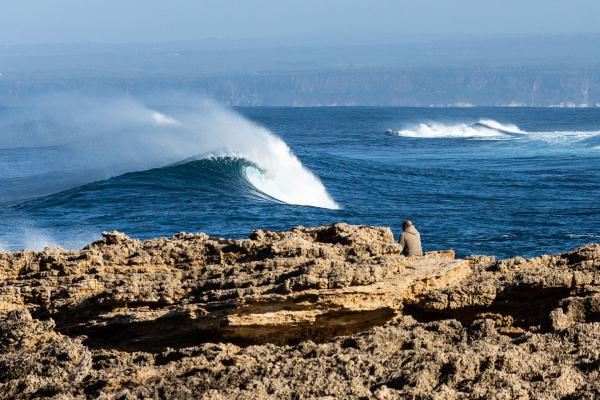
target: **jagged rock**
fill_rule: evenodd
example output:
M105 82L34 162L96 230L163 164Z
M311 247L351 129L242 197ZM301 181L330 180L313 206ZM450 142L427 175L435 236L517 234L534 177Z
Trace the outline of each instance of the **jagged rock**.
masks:
M90 350L81 344L79 340L66 337L54 331L55 326L52 320L40 321L32 318L29 312L25 309L12 311L0 316L0 384L1 392L9 398L18 394L24 397L39 397L50 396L60 393L68 393L73 385L79 384L89 373L92 361L92 356Z
M464 322L469 322L482 317L494 319L500 330L506 333L528 331L547 331L553 329L563 329L570 326L572 322L600 322L600 244L590 244L574 251L557 255L545 255L527 260L519 257L512 259L492 262L488 259L473 258L473 272L458 287L440 288L424 293L409 301L407 305L413 314L426 320L432 318L455 318Z
M431 252L422 257L402 257L389 229L337 224L325 227L299 227L287 232L254 231L247 240L214 239L202 234L179 234L171 239L135 240L117 232L104 233L102 239L77 252L48 248L41 252L0 253L0 398L63 397L182 398L407 398L532 398L594 397L600 390L600 245L589 245L564 254L500 261L482 255L456 261L452 251Z
M162 346L221 340L240 343L289 343L307 339L320 340L361 330L390 321L400 313L404 297L411 297L431 287L445 284L470 273L469 262L453 259L454 254L447 252L432 253L425 257L409 260L401 256L389 228L356 227L345 224L336 224L325 228L297 228L289 232L255 231L249 240L210 239L205 235L179 235L171 240L162 238L144 242L133 240L118 232L104 233L103 238L78 252L47 249L28 258L28 263L18 271L11 271L9 258L9 276L2 286L11 295L2 296L5 310L26 306L41 318L53 317L59 331L71 335L86 335L90 343L96 341L122 348Z

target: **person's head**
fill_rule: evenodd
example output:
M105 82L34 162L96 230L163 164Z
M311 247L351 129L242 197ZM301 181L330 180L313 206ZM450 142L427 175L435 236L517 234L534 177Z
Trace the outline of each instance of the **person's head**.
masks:
M407 230L409 227L413 225L412 221L411 221L407 219L405 220L404 221L402 225L403 231Z

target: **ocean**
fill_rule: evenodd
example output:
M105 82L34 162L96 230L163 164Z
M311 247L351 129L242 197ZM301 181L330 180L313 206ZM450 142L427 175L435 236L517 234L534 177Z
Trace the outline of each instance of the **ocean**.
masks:
M390 227L397 237L403 220L409 217L420 231L425 250L454 249L458 255L485 254L502 258L562 252L589 242L600 242L600 109L528 108L504 108L264 107L228 109L206 101L171 101L147 103L130 98L88 99L75 97L48 98L25 105L0 107L0 250L39 249L49 245L76 249L100 237L102 231L118 230L139 239L173 235L179 232L201 232L229 238L246 238L254 229L286 230L299 225L312 226L342 222Z

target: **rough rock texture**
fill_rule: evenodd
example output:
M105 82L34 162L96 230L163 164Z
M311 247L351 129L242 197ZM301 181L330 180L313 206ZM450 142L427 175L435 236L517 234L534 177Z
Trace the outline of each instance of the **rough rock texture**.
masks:
M202 234L183 234L141 242L114 232L78 252L49 248L41 252L0 253L0 398L361 398L598 398L600 387L600 244L589 245L568 253L525 260L521 258L500 261L482 256L455 261L452 251L433 252L421 257L402 258L389 229L338 224L326 227L298 228L288 232L255 231L247 240L214 239Z

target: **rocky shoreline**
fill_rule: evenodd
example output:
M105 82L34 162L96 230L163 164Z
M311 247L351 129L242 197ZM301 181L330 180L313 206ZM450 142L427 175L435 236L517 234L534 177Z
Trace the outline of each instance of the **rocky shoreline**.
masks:
M118 232L104 233L103 239L75 252L50 247L41 252L0 253L0 398L298 398L412 398L435 399L472 398L600 398L600 244L590 244L563 254L501 260L481 255L456 260L452 251L431 252L422 257L402 257L389 228L336 224L328 227L296 228L288 232L255 231L245 240L216 239L203 234L184 234L145 241L133 240Z

